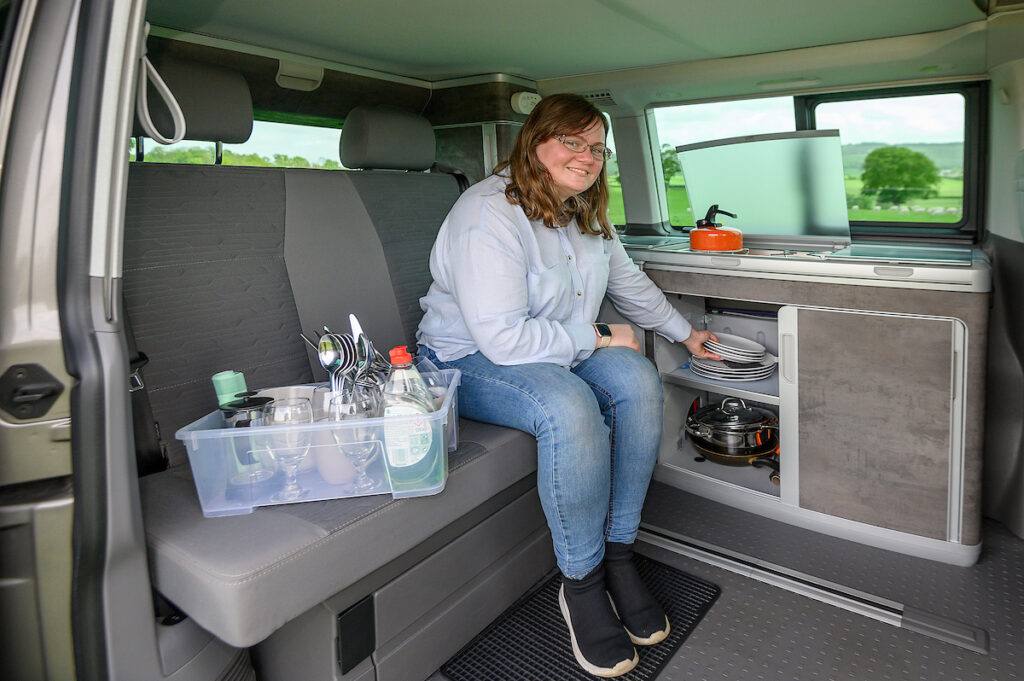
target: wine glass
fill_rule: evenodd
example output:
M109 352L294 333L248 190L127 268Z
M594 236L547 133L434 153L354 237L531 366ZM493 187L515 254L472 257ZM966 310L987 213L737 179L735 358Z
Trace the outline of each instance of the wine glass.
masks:
M270 497L273 502L288 502L300 500L309 495L309 490L303 489L297 481L297 469L308 453L311 442L311 432L307 429L294 427L267 434L268 450L270 456L284 467L286 478L284 487ZM272 401L263 408L262 426L273 426L311 424L313 420L313 412L310 400L306 398L286 398Z
M368 467L378 454L377 442L373 438L375 429L373 425L362 426L344 426L333 429L332 433L340 450L352 463L359 475L353 483L354 491L358 493L368 493L376 490L380 482L365 474ZM334 421L343 421L374 418L379 414L379 399L374 389L357 383L350 383L331 400L328 418Z

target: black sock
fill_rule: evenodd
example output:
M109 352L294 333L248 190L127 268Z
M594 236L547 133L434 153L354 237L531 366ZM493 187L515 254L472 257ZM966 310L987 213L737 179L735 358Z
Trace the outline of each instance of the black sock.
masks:
M606 542L604 565L606 570L606 579L608 590L622 624L629 633L634 643L641 644L657 643L665 638L669 629L664 610L653 597L641 579L632 560L633 552L632 544Z
M579 651L584 659L577 658L581 665L591 673L596 672L587 665L602 671L610 671L629 661L619 673L624 673L630 669L637 659L637 654L628 635L614 613L606 592L604 566L599 566L580 580L563 578L562 592L568 612L569 625Z

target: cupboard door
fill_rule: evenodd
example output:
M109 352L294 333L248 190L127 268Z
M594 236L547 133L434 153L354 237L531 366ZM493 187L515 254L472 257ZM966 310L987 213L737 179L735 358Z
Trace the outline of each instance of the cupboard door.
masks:
M950 515L960 510L951 506L951 481L959 483L950 459L959 460L952 410L960 401L954 394L956 365L962 356L962 334L956 333L956 320L791 307L785 316L796 324L780 324L784 420L782 459L786 457L787 436L796 437L797 479L791 493L801 508L930 538L949 539ZM791 401L795 394L798 412L793 413Z

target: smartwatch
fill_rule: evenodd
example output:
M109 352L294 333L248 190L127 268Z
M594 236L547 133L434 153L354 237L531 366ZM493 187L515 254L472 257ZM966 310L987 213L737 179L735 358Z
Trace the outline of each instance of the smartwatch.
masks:
M608 347L610 345L612 338L612 334L608 324L599 322L593 324L593 326L600 339L596 349Z

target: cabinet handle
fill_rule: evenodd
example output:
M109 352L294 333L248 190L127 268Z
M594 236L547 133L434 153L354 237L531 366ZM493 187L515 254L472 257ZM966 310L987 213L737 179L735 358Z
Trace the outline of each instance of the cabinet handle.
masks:
M795 361L795 337L791 334L783 334L781 337L781 365L780 369L783 377L788 383L795 383L794 367Z

